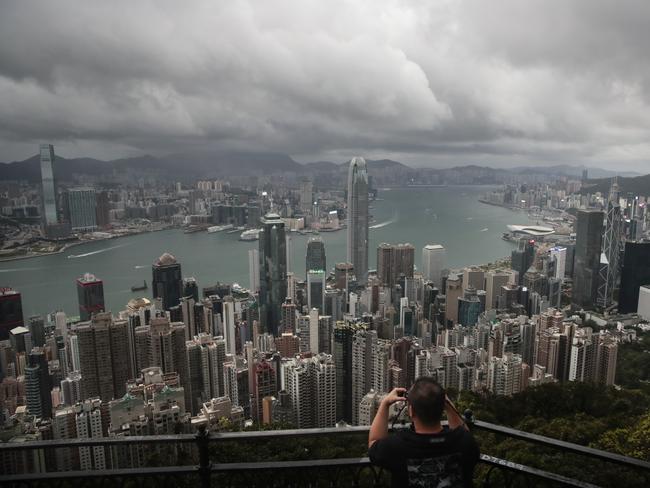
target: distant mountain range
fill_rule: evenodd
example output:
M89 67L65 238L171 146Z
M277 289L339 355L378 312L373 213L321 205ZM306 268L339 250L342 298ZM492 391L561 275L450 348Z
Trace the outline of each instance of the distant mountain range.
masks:
M283 174L317 177L328 176L330 185L341 185L347 173L348 162L323 161L300 163L288 155L279 153L229 152L195 153L175 154L159 157L149 155L105 161L89 158L70 158L56 157L55 172L57 178L64 181L72 181L90 178L98 180L115 181L142 177L173 181L191 181L200 178L224 178L266 176ZM506 169L472 165L441 169L435 168L414 168L390 159L368 160L369 171L376 185L427 184L495 184L521 181L525 178L532 180L556 176L581 177L583 169L579 166L561 165L545 167L521 167ZM35 155L23 161L0 164L0 180L24 180L36 183L40 178L39 156ZM589 168L590 177L602 178L614 176L614 172ZM619 173L631 177L634 173Z
M634 195L650 196L650 174L646 175L634 177L618 177L617 181L622 194L631 193ZM591 180L582 188L582 194L599 192L603 194L608 194L612 183L612 177Z

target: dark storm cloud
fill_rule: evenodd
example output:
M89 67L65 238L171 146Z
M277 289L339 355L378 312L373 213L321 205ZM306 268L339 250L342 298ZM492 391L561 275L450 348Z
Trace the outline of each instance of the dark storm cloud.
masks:
M141 152L171 152L199 146L282 151L301 159L348 156L353 153L393 156L417 165L480 162L508 165L577 162L604 166L614 164L643 171L648 161L650 70L646 21L650 16L650 4L643 1L466 1L414 2L392 0L330 1L305 0L264 2L243 1L149 2L4 2L0 12L0 160L31 155L37 142L48 139L69 155L116 156Z

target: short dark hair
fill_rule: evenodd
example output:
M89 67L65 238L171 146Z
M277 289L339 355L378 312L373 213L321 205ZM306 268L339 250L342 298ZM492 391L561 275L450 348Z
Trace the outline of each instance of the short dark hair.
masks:
M445 401L445 392L441 385L431 377L424 376L417 379L408 393L408 401L418 419L426 425L432 425L438 423L441 419Z

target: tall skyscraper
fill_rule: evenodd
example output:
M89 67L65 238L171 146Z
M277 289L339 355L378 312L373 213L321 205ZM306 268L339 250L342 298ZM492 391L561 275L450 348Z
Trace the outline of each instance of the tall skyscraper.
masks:
M41 144L40 149L40 163L42 190L42 215L44 228L46 231L48 226L58 224L58 216L56 190L53 169L55 157L53 145L49 144Z
M446 317L447 325L455 325L458 321L458 300L462 294L462 285L460 275L453 274L448 277L446 284L446 289L445 293L446 297Z
M458 323L464 326L474 326L477 324L479 316L483 311L483 307L477 295L477 290L471 285L465 289L463 297L458 297Z
M104 282L88 272L76 280L79 306L80 321L89 321L94 313L105 311L103 283Z
M321 270L327 273L325 246L321 236L315 236L310 238L307 244L306 261L306 272L313 270Z
M625 251L623 261L619 299L618 311L621 313L636 313L639 300L639 291L641 286L646 285L650 285L650 242L633 242L629 241L625 243Z
M0 341L9 339L9 331L17 327L24 325L21 295L19 292L7 287L3 288L0 288Z
M566 272L567 252L567 248L560 246L555 246L549 250L552 259L555 260L555 273L554 277L559 279L564 280Z
M106 191L100 191L96 193L96 223L99 228L107 228L110 224L110 210L109 193Z
M514 281L514 272L492 271L488 271L485 276L486 286L486 304L485 306L486 310L491 310L497 308L497 300L500 294L502 287Z
M91 231L96 230L97 226L96 214L97 206L95 190L91 188L78 188L68 190L66 194L67 198L68 214L70 219L71 229L74 231Z
M519 240L517 249L512 251L511 256L511 266L513 270L517 271L518 275L518 280L517 284L522 285L523 283L523 277L533 263L535 256L535 240L523 238Z
M393 287L403 277L412 278L414 269L414 258L415 248L410 244L400 244L394 245L385 243L381 243L377 249L377 274L380 281L383 286Z
M325 274L323 270L309 270L307 276L308 308L311 310L315 308L322 314L324 313L324 303L325 281Z
M442 272L445 265L446 255L446 250L441 244L429 244L424 247L422 253L422 272L425 280L430 281L439 289L441 288Z
M336 323L334 330L334 348L333 355L335 360L336 376L336 417L337 421L344 420L348 422L352 422L352 348L355 332L364 326L342 321Z
M185 406L194 413L198 412L202 403L225 395L224 386L224 373L223 364L226 359L226 345L224 340L220 338L213 338L206 334L201 334L186 343L188 366L188 373L190 380L189 385L183 385L185 389L191 388L191 405Z
M260 285L259 258L259 251L256 249L252 249L248 251L249 273L249 288L252 294L256 294L259 290Z
M51 418L52 414L52 405L51 392L52 386L48 366L48 361L42 348L35 348L28 354L28 364L25 368L25 399L28 411L32 416L44 418Z
M575 259L572 302L575 306L587 309L593 308L597 297L603 225L603 212L595 210L580 210L577 214Z
M284 223L278 214L269 213L262 220L262 228L259 234L259 254L260 288L259 300L260 306L260 319L263 330L276 336L282 319L281 306L287 296L287 265L285 228Z
M76 415L76 424L77 438L82 439L103 438L101 401L96 398L86 400L79 406L80 410ZM106 464L105 449L101 446L95 447L79 447L80 468L83 470L102 470L106 469Z
M299 428L334 427L336 420L336 380L335 363L330 355L319 354L307 359L295 358L288 362L285 371L285 388L291 399L292 415L295 426Z
M622 244L623 228L622 212L619 203L619 188L615 179L611 187L607 205L605 227L603 237L603 246L600 258L599 281L598 285L597 304L601 307L605 308L610 306L613 302L614 296L614 290L618 283L620 275L620 267L619 258Z
M360 157L356 157L351 160L348 175L347 234L347 259L353 266L355 275L359 284L365 284L367 279L368 265L369 223L368 200L368 175L366 161Z
M299 194L300 202L300 208L303 213L310 213L312 208L313 200L313 185L312 181L308 179L304 179L300 184L300 196Z
M127 320L114 320L110 312L96 313L90 322L81 323L74 329L78 342L82 394L83 398L100 397L104 402L123 396L126 391L126 382L129 376L131 358L129 354Z
M366 330L360 330L354 333L352 344L352 379L351 383L352 395L352 421L353 425L358 425L359 405L366 393L368 393L372 387L373 377L373 354L377 341L377 335L376 331Z
M181 265L176 260L174 256L168 253L163 253L152 266L152 278L153 298L160 298L162 302L162 306L166 311L179 304L182 294L183 282L182 284Z

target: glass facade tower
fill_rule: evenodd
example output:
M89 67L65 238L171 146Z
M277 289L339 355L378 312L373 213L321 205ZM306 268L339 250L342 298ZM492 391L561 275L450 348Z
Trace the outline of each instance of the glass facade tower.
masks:
M368 264L369 222L368 197L368 174L366 161L360 157L356 157L351 160L348 173L347 216L347 256L348 262L352 263L355 275L359 284L365 284L367 280Z

